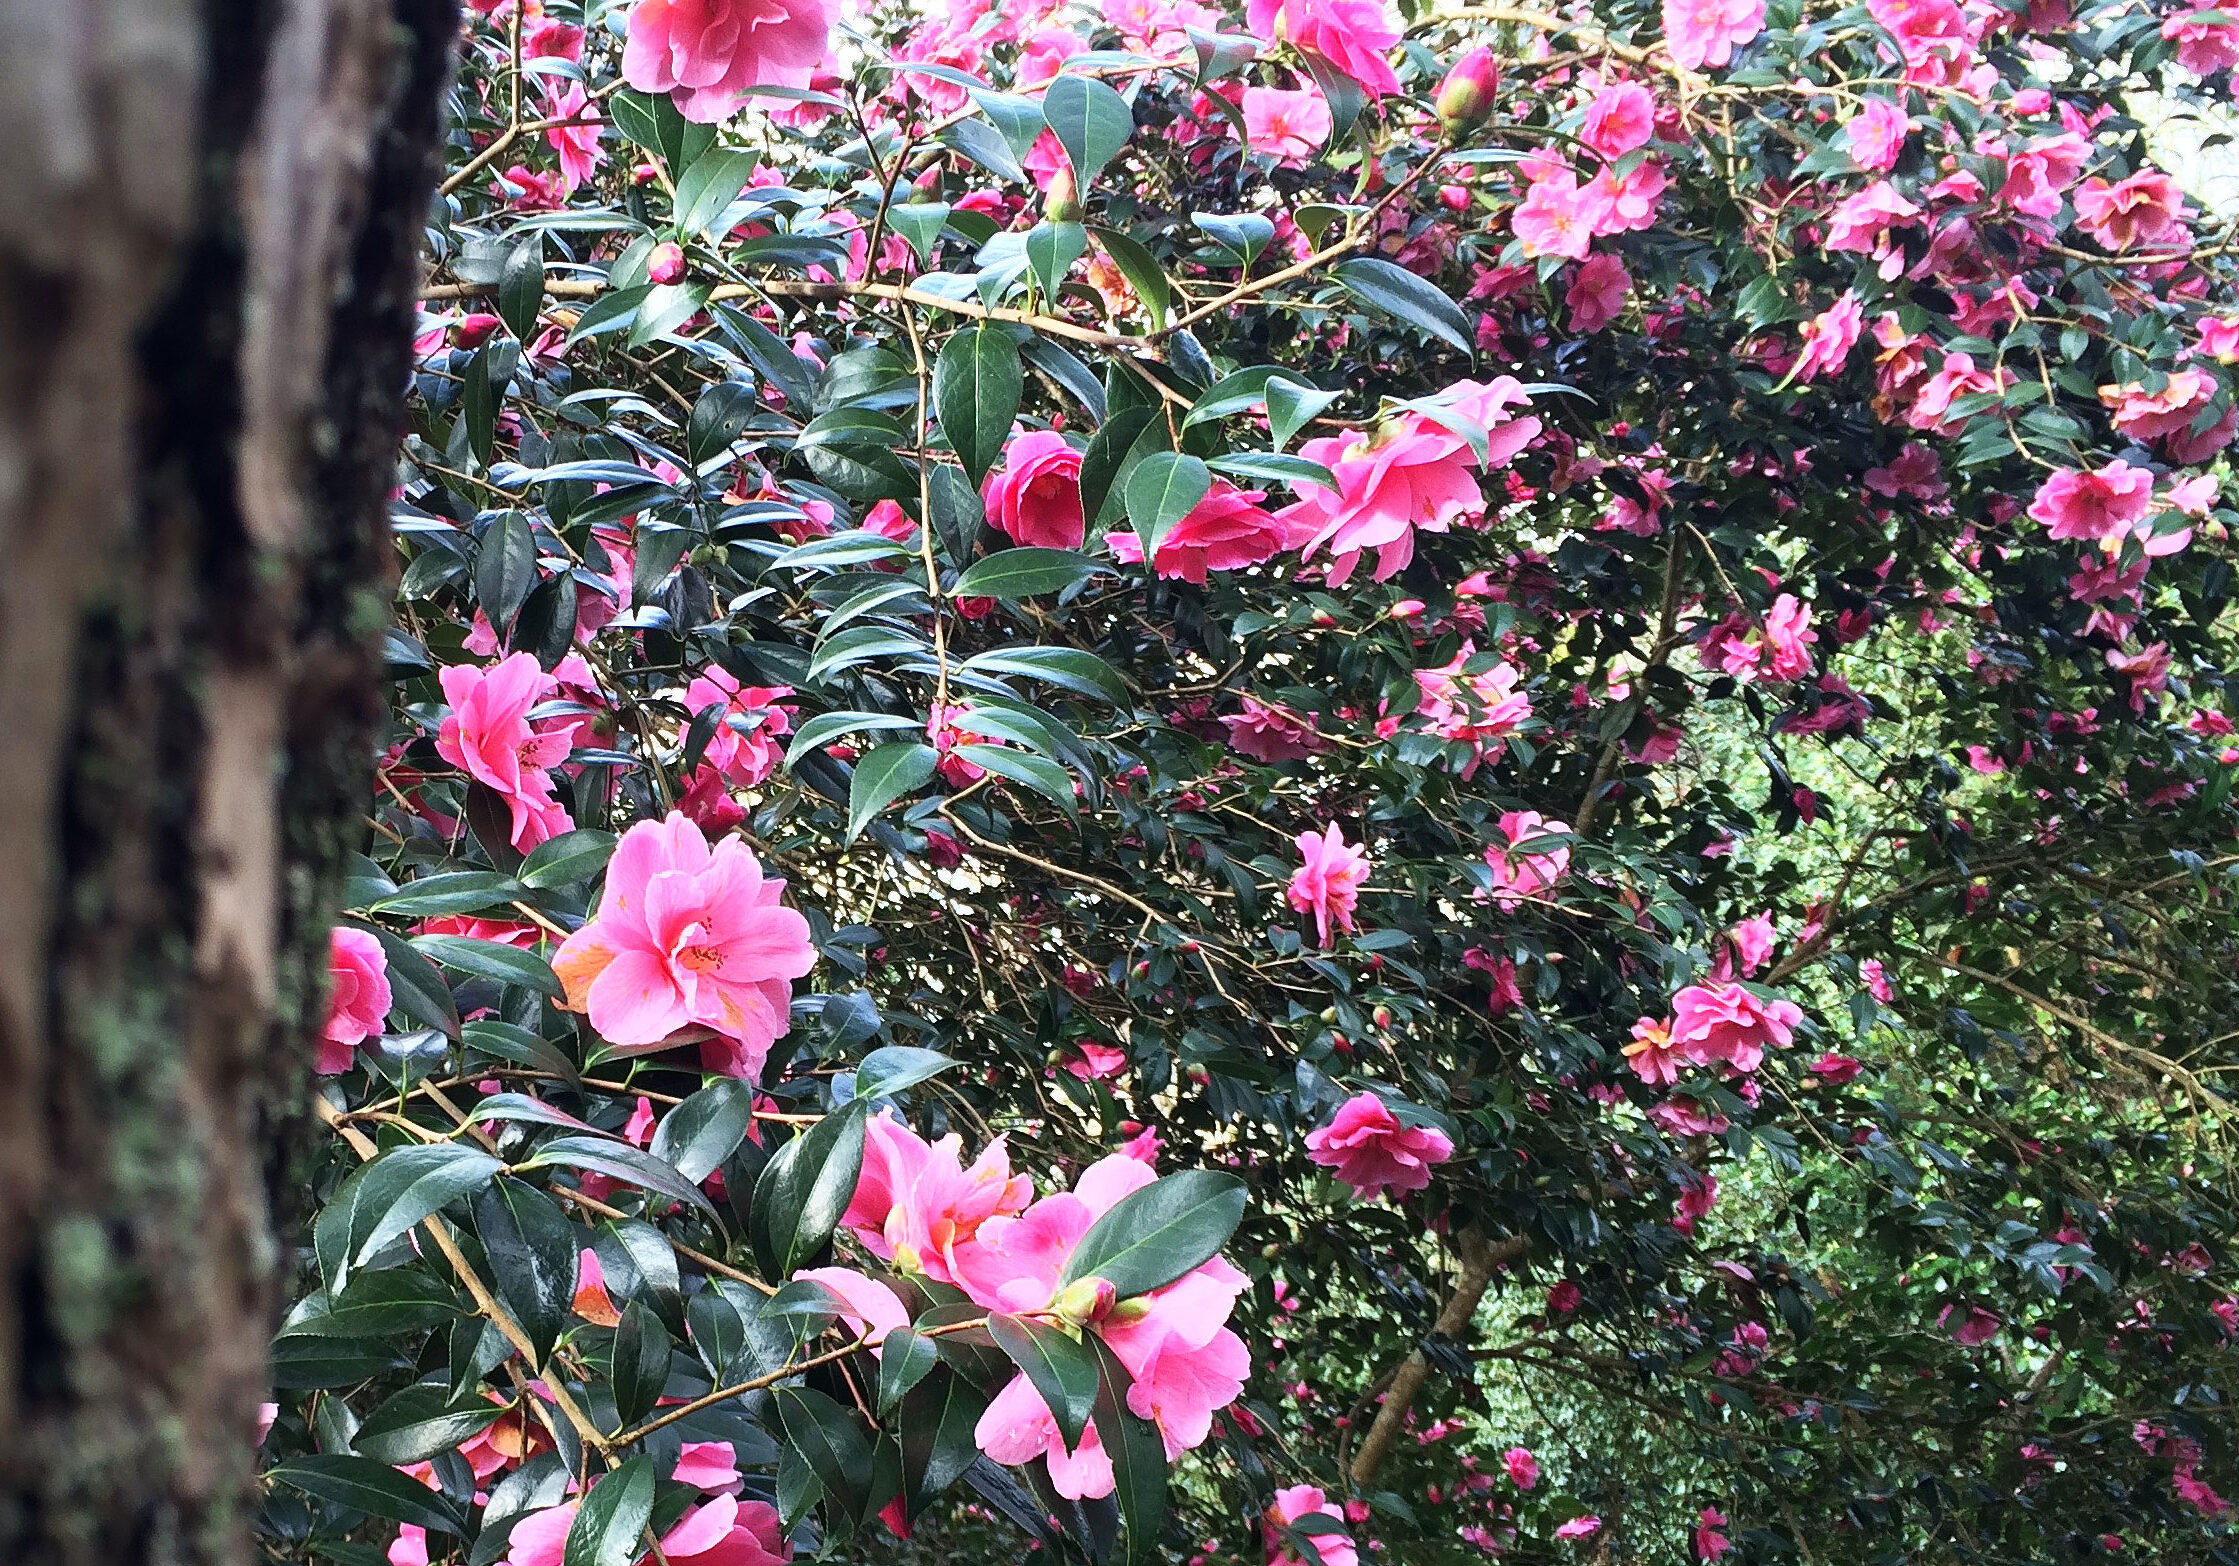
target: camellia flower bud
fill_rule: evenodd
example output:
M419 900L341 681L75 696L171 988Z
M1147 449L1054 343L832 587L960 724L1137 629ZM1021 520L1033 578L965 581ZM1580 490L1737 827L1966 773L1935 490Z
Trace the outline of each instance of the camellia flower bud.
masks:
M1052 177L1044 198L1044 217L1052 223L1077 222L1083 213L1074 174L1069 162L1061 162Z
M1498 67L1490 48L1480 46L1463 55L1448 72L1436 92L1434 106L1440 122L1450 130L1466 129L1484 119L1490 111L1498 76Z
M675 283L685 274L685 258L680 245L673 241L665 241L654 247L647 260L647 276L650 282L663 285Z
M486 313L472 313L462 318L455 329L454 339L458 347L469 350L479 347L491 337L503 324L499 317Z
M1101 1277L1091 1277L1078 1280L1061 1291L1052 1306L1063 1320L1078 1325L1090 1324L1101 1320L1111 1313L1117 1298L1115 1286L1108 1280Z

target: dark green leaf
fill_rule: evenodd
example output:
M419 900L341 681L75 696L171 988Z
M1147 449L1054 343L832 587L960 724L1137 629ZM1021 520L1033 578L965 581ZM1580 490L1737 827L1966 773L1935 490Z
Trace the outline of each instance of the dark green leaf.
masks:
M1077 1448L1088 1425L1098 1389L1098 1369L1093 1355L1079 1342L1056 1327L1028 1318L998 1313L990 1315L988 1329L998 1346L1027 1376L1055 1420L1068 1449Z
M1171 1283L1218 1253L1240 1220L1248 1200L1245 1183L1230 1173L1199 1169L1166 1176L1126 1196L1091 1227L1069 1261L1061 1282L1099 1276L1111 1282L1121 1299L1137 1296Z
M675 213L677 227L685 233L698 234L709 229L745 188L758 162L755 154L740 150L722 149L704 154L676 179Z
M581 1504L568 1533L564 1549L563 1566L630 1566L640 1553L641 1538L652 1515L656 1486L652 1458L641 1454L626 1461L593 1485Z
M623 1311L612 1341L612 1390L618 1416L625 1426L635 1426L652 1411L667 1381L671 1354L669 1334L648 1302L632 1301Z
M931 746L922 742L882 744L864 755L855 765L850 788L848 834L849 841L860 835L865 826L894 800L927 784L934 776L938 757Z
M959 330L941 348L934 367L932 389L934 410L942 431L975 485L981 484L1000 455L1019 409L1023 380L1018 348L1005 331L986 325Z
M1125 490L1126 515L1142 543L1145 560L1155 562L1159 546L1170 531L1205 499L1211 487L1211 476L1204 462L1195 457L1172 452L1156 452L1144 458L1127 479Z
M501 983L524 985L558 1000L564 992L546 960L541 955L499 942L464 936L424 935L412 939L413 947L440 964Z
M498 295L499 314L517 341L527 344L536 336L536 325L543 298L544 261L542 232L528 236L508 253L500 275Z
M1453 301L1433 284L1391 262L1370 258L1356 258L1336 264L1332 273L1347 290L1375 308L1446 341L1465 354L1475 353L1470 324Z
M1171 287L1161 267L1151 252L1122 230L1094 225L1092 232L1133 289L1147 312L1154 327L1165 326L1171 300Z
M939 1362L938 1352L931 1340L908 1328L890 1330L882 1342L878 1397L878 1407L882 1416L890 1414L907 1394L930 1373Z
M1167 1479L1164 1442L1156 1426L1132 1412L1126 1397L1132 1381L1118 1358L1101 1339L1091 1334L1086 1344L1097 1360L1099 1379L1094 1415L1099 1440L1112 1463L1116 1496L1126 1527L1126 1566L1148 1566L1160 1558L1156 1542L1165 1516Z
M449 1203L486 1185L504 1166L484 1151L455 1143L443 1142L394 1148L366 1164L351 1185L340 1265L327 1277L330 1290L346 1288L349 1270Z
M1084 695L1095 697L1117 704L1126 701L1126 688L1117 672L1098 655L1077 648L1032 645L998 648L969 658L963 666L967 672L1019 676L1041 680Z
M1086 250L1088 241L1086 228L1077 222L1042 223L1035 226L1025 237L1024 246L1029 266L1045 299L1053 302L1057 300L1065 278Z
M872 1479L871 1448L854 1420L827 1396L808 1388L778 1387L773 1398L790 1447L806 1461L846 1521L852 1522L859 1514Z
M1114 407L1085 450L1079 478L1084 515L1092 525L1100 524L1108 507L1107 498L1139 440L1164 440L1164 423L1155 421L1156 411L1145 405Z
M615 834L597 828L579 828L544 841L528 854L517 877L524 886L540 890L572 888L586 884L603 869L617 841Z
M479 1196L474 1207L476 1230L491 1265L490 1285L535 1349L534 1368L541 1369L563 1330L575 1288L582 1232L544 1192L508 1177L500 1177Z
M740 434L759 409L754 388L737 381L724 381L711 386L698 397L687 425L686 445L689 459L696 468L723 453Z
M1101 572L1110 573L1111 566L1080 552L1025 546L1002 549L972 564L958 577L952 592L959 597L993 597L1008 600L1058 592Z
M751 1127L754 1087L745 1081L723 1080L697 1091L668 1112L657 1127L648 1151L675 1166L680 1174L697 1185L735 1151Z
M1067 155L1080 189L1084 194L1103 168L1124 147L1134 128L1132 111L1119 93L1095 78L1062 74L1049 83L1042 101L1043 115Z
M537 583L537 551L529 519L521 512L506 512L488 526L481 538L475 569L475 596L493 628L507 628Z
M572 1136L552 1139L539 1146L522 1168L561 1166L598 1173L686 1203L714 1216L715 1209L693 1183L686 1180L669 1164L631 1146L596 1137Z
M469 870L420 876L396 891L366 906L366 912L400 915L417 919L477 912L502 905L522 895L521 882L489 872Z
M396 1393L368 1416L353 1438L353 1447L359 1454L380 1462L402 1466L423 1462L454 1448L490 1426L504 1411L502 1406L478 1397L466 1405L453 1405L446 1385L418 1384Z
M853 1196L863 1159L865 1113L862 1100L827 1116L778 1151L755 1184L750 1234L771 1275L788 1277L811 1262L829 1240Z
M439 1280L415 1269L399 1268L358 1274L336 1298L313 1297L323 1308L293 1317L282 1329L282 1336L361 1337L396 1335L437 1326L458 1316L455 1293Z
M467 1024L463 1030L463 1041L468 1048L493 1057L550 1073L580 1088L580 1076L574 1063L552 1043L517 1025L486 1018Z
M937 1051L912 1046L892 1045L871 1051L857 1068L854 1091L856 1098L867 1100L886 1097L923 1082L958 1065L956 1060Z
M464 1519L446 1497L388 1464L365 1457L338 1453L312 1453L272 1469L267 1477L319 1498L384 1521L408 1524L464 1537L466 1530Z
M575 649L578 607L577 585L572 575L565 572L546 577L532 590L503 639L508 650L530 652L547 672L553 670Z

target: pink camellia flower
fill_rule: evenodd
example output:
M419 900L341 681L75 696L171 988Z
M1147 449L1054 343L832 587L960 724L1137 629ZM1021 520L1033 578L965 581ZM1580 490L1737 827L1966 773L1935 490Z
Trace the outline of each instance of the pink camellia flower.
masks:
M684 705L696 716L713 706L723 711L703 753L704 762L732 783L747 788L765 781L776 769L784 752L779 742L790 730L791 710L777 704L794 694L789 687L742 687L736 677L719 665L711 665L687 686Z
M2170 16L2160 29L2163 37L2176 43L2179 62L2186 71L2205 78L2239 63L2239 24L2212 4L2199 4Z
M1843 125L1851 159L1862 168L1878 173L1886 173L1896 164L1911 125L1909 117L1900 105L1887 99L1868 99L1859 112Z
M1739 922L1727 932L1742 974L1747 977L1767 961L1777 940L1777 934L1770 913L1762 912Z
M1764 0L1663 0L1662 17L1666 46L1674 62L1685 69L1698 72L1708 66L1723 67L1730 62L1735 48L1752 40L1763 28L1765 13Z
M326 1076L348 1071L358 1044L381 1035L393 1002L385 955L379 940L367 930L338 926L331 932L329 974L330 990L328 1012L322 1030L315 1070Z
M503 797L511 814L511 846L524 851L570 828L568 813L552 796L549 769L566 758L573 745L567 732L541 732L531 726L528 714L554 690L554 681L532 654L521 651L486 669L470 665L445 666L438 677L452 711L439 727L437 753Z
M1032 431L1014 438L1005 450L1003 467L989 474L982 487L988 521L1019 544L1069 550L1079 550L1085 537L1079 483L1082 455L1055 431Z
M1321 947L1333 945L1333 929L1351 933L1355 927L1352 916L1358 900L1358 889L1368 878L1370 867L1364 848L1344 842L1339 826L1332 824L1321 833L1306 832L1294 839L1305 861L1288 883L1287 900L1294 911L1314 913Z
M1694 1061L1691 1052L1674 1041L1670 1023L1661 1019L1642 1017L1633 1024L1630 1042L1623 1046L1622 1053L1627 1063L1641 1080L1653 1086L1676 1084L1681 1067Z
M1787 1048L1793 1041L1793 1029L1802 1019L1802 1009L1788 1000L1765 1001L1738 983L1726 982L1685 987L1673 997L1672 1040L1693 1061L1706 1065L1722 1062L1738 1075L1756 1071L1767 1047Z
M1497 824L1504 840L1489 844L1483 856L1492 876L1492 900L1505 912L1512 911L1526 901L1540 898L1565 878L1572 853L1565 840L1572 831L1567 823L1530 811L1504 813ZM1524 846L1538 839L1559 840L1533 852Z
M1285 706L1265 702L1245 693L1239 713L1219 719L1225 730L1229 747L1237 753L1261 762L1276 763L1301 759L1328 749L1328 743L1308 719Z
M1205 497L1160 540L1154 567L1157 575L1205 585L1208 570L1229 570L1259 564L1305 541L1298 524L1261 509L1257 503L1265 498L1265 491L1243 490L1216 476Z
M1357 83L1371 100L1399 91L1398 79L1385 55L1402 40L1402 32L1382 0L1247 0L1246 15L1250 31L1262 39L1286 39L1294 48L1319 59Z
M804 917L778 903L785 883L767 878L749 846L731 837L710 848L700 827L673 811L664 822L639 822L624 833L611 858L597 913L563 943L552 962L571 1010L586 1014L602 1039L617 1045L655 1045L690 1027L714 1034L700 1045L705 1069L744 1079L758 1075L771 1044L788 1031L792 981L809 973L817 958Z
M1863 1069L1863 1063L1854 1058L1829 1051L1814 1059L1806 1068L1809 1073L1826 1085L1839 1086L1854 1079Z
M840 1320L878 1356L887 1333L910 1324L910 1312L890 1286L849 1268L823 1267L798 1270L793 1278L822 1285L841 1301Z
M1425 1188L1431 1168L1452 1158L1454 1146L1450 1138L1432 1126L1404 1126L1375 1093L1360 1092L1341 1106L1328 1124L1308 1134L1306 1144L1313 1162L1333 1169L1361 1200L1372 1200L1386 1190L1401 1194Z
M1504 1468L1510 1480L1519 1490L1528 1492L1535 1487L1540 1476L1540 1466L1534 1454L1524 1446L1513 1446L1503 1453Z
M2001 1317L1981 1306L1969 1306L1956 1327L1951 1327L1951 1335L1956 1342L1968 1347L1977 1347L1990 1340L2003 1324ZM1953 1313L1953 1307L1947 1306L1939 1313L1938 1324L1945 1325Z
M1329 138L1333 125L1331 110L1320 92L1311 87L1290 91L1255 86L1244 89L1242 108L1248 147L1254 153L1270 156L1286 166L1303 167Z
M1704 1507L1699 1512L1698 1525L1694 1531L1694 1547L1698 1559L1707 1562L1715 1562L1732 1548L1731 1542L1721 1530L1729 1523L1727 1517L1716 1507Z
M2129 703L2134 713L2143 715L2153 696L2166 690L2171 666L2171 657L2166 643L2156 642L2134 652L2110 650L2105 655L2109 669L2130 681Z
M987 1220L1021 1211L1033 1200L1031 1181L1011 1174L1005 1139L995 1138L968 1169L963 1165L961 1137L953 1133L930 1145L888 1111L867 1120L863 1165L843 1223L872 1253L904 1273L920 1273L943 1283L955 1281L950 1261L955 1247L971 1240Z
M1966 15L1953 0L1869 0L1869 9L1875 20L1892 34L1905 61L1907 82L1950 85L1974 54Z
M1846 292L1835 304L1806 323L1799 331L1800 349L1794 368L1795 379L1807 382L1821 374L1840 372L1860 335L1863 323L1863 307L1855 292Z
M1540 432L1536 417L1513 418L1507 411L1529 397L1513 377L1501 376L1490 383L1458 382L1441 395L1439 408L1412 407L1386 422L1373 436L1335 436L1305 442L1300 455L1328 467L1339 484L1335 492L1303 479L1297 487L1301 498L1279 515L1303 540L1306 557L1327 546L1332 555L1330 581L1343 582L1364 550L1379 551L1375 580L1386 580L1412 560L1414 531L1445 532L1456 519L1482 512L1485 502L1475 474L1480 465L1467 431L1473 425L1486 431L1484 467L1507 463Z
M1308 1484L1279 1489L1266 1515L1267 1566L1306 1566L1303 1558L1280 1543L1280 1530L1304 1518L1318 1517L1342 1524L1343 1516L1320 1488ZM1357 1566L1358 1551L1350 1535L1340 1527L1330 1531L1313 1531L1308 1535L1322 1566Z
M1527 258L1553 256L1582 261L1596 233L1601 231L1603 195L1591 186L1581 187L1575 173L1562 167L1531 180L1524 199L1511 214L1512 228Z
M1553 1531L1557 1539L1572 1540L1591 1537L1602 1528L1602 1519L1597 1515L1589 1514L1568 1520Z
M685 118L703 123L718 122L735 112L755 86L809 87L812 75L828 58L830 22L827 0L638 0L629 14L622 74L631 87L643 93L669 93Z
M1583 1292L1575 1282L1566 1279L1560 1280L1549 1288L1546 1298L1546 1311L1551 1316L1567 1315L1576 1311L1583 1302Z
M1684 1233L1693 1234L1695 1222L1707 1214L1715 1207L1720 1190L1718 1181L1710 1175L1688 1173L1684 1178L1680 1193L1676 1200L1673 1227Z
M1997 200L2026 216L2050 221L2056 215L2091 152L2089 142L2071 130L2054 135L2035 139L2006 154L2007 176Z
M776 1508L759 1501L740 1502L734 1495L716 1495L685 1514L659 1541L665 1560L707 1566L782 1566L792 1558ZM515 1522L508 1540L507 1566L563 1566L565 1543L580 1503L573 1501L525 1515ZM642 1566L653 1557L649 1553L631 1557L636 1566Z
M1824 242L1826 249L1857 252L1882 257L1889 251L1887 237L1889 230L1918 216L1921 209L1900 193L1885 179L1845 199L1834 211Z
M1120 1152L1083 1169L1072 1190L1044 1197L1021 1214L988 1218L972 1240L954 1248L955 1281L977 1305L1010 1313L1056 1309L1065 1320L1100 1336L1133 1377L1127 1403L1136 1414L1157 1424L1169 1459L1202 1443L1210 1435L1212 1414L1235 1399L1251 1366L1249 1351L1225 1323L1250 1280L1218 1255L1174 1282L1128 1302L1116 1301L1109 1283L1092 1279L1058 1290L1066 1264L1091 1226L1122 1199L1156 1179L1148 1163ZM1070 1452L1040 1395L1022 1374L997 1394L976 1426L980 1449L997 1462L1014 1465L1045 1457L1053 1487L1069 1499L1109 1495L1115 1480L1093 1424Z
M2178 1465L2172 1473L2171 1486L2174 1493L2203 1516L2216 1517L2230 1510L2232 1504L2208 1484L2197 1477L2194 1466L2188 1463Z
M1791 681L1811 673L1812 661L1808 648L1819 640L1811 627L1810 609L1792 594L1783 593L1777 596L1766 617L1764 628L1764 645L1767 657L1762 670L1768 678Z
M2160 440L2164 453L2175 462L2186 464L2202 463L2231 441L2239 419L2230 408L2205 431L2196 433L2191 426L2216 398L2220 387L2215 376L2205 371L2187 368L2171 372L2159 392L2149 392L2141 382L2099 387L2100 400L2110 411L2116 431L2135 440Z
M2153 473L2119 459L2100 469L2087 471L2062 469L2043 481L2027 511L2030 518L2046 525L2053 539L2091 541L2112 552L2152 510Z
M601 116L581 83L570 81L546 88L543 117L572 122L550 127L543 134L557 156L565 194L570 195L607 160L601 142Z
M2114 184L2098 177L2085 180L2072 196L2078 225L2109 250L2125 250L2137 245L2183 244L2190 238L2183 222L2189 213L2181 191L2168 175L2148 169Z
M1580 138L1602 158L1614 161L1653 139L1657 105L1648 90L1637 82L1618 82L1602 88L1588 106Z
M1878 1002L1885 1005L1894 1003L1894 991L1887 977L1884 965L1877 959L1865 959L1859 965L1859 973L1870 995Z
M1583 335L1598 331L1622 313L1632 285L1631 276L1617 256L1607 252L1597 252L1589 257L1578 269L1565 295L1572 330Z

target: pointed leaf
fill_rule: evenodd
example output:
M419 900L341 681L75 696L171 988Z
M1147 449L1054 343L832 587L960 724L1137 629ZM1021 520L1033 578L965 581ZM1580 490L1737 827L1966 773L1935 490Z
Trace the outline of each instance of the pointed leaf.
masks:
M1087 1427L1095 1402L1099 1377L1095 1358L1082 1344L1055 1327L1027 1318L998 1313L989 1317L988 1329L998 1346L1024 1372L1052 1414L1069 1450L1078 1446Z
M1155 561L1159 547L1168 533L1208 495L1212 478L1203 460L1175 452L1158 452L1144 458L1125 482L1125 504L1131 525L1142 542L1145 560Z
M773 1276L788 1277L811 1262L829 1241L854 1194L863 1159L865 1103L861 1099L827 1116L779 1150L755 1184L750 1235Z
M1084 193L1109 161L1124 147L1134 128L1133 113L1120 94L1096 78L1060 74L1046 89L1042 104L1044 117L1070 160L1078 186Z
M1110 574L1111 566L1080 552L1019 545L998 551L972 564L957 579L952 590L956 597L994 597L1012 601L1036 595L1059 592L1098 573Z
M640 1552L641 1538L652 1515L656 1489L654 1468L651 1457L642 1454L626 1461L592 1486L579 1508L566 1537L562 1566L630 1566Z
M560 1166L601 1174L697 1207L713 1218L715 1210L701 1191L667 1163L629 1145L598 1137L568 1136L542 1143L521 1169Z
M929 783L936 772L937 756L931 745L919 742L881 744L857 761L850 786L848 840L858 837L866 825L894 800Z
M463 1537L467 1532L464 1519L447 1497L387 1464L367 1457L338 1453L312 1453L272 1469L267 1477L310 1495L385 1521L407 1524Z
M752 1083L725 1079L696 1092L668 1112L657 1127L648 1151L672 1164L685 1178L697 1183L703 1180L737 1149L751 1127L754 1092Z
M1190 1170L1166 1176L1122 1199L1089 1229L1069 1261L1061 1281L1067 1283L1093 1276L1108 1280L1123 1300L1169 1284L1218 1253L1240 1221L1248 1199L1245 1183L1234 1175L1212 1170Z
M1356 258L1339 263L1332 271L1339 282L1356 297L1398 319L1450 343L1466 355L1475 354L1470 323L1453 301L1433 284L1391 262L1370 258Z
M942 431L975 485L981 484L1000 455L1019 409L1023 380L1018 347L1006 333L987 325L956 331L941 348L935 364L932 385L934 409Z
M491 1264L490 1285L535 1349L534 1369L541 1369L564 1328L574 1292L583 1233L544 1192L509 1177L499 1177L476 1199L475 1228Z

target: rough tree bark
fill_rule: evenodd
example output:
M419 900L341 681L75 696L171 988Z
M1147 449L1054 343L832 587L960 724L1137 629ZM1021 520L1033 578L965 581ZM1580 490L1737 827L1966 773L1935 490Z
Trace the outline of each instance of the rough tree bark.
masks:
M0 1385L0 1561L199 1563L249 1558L251 1438L283 1259L273 1223L290 1124L300 1119L336 875L362 818L378 724L378 646L392 569L382 516L408 363L416 242L430 188L456 0L0 0L0 522Z

